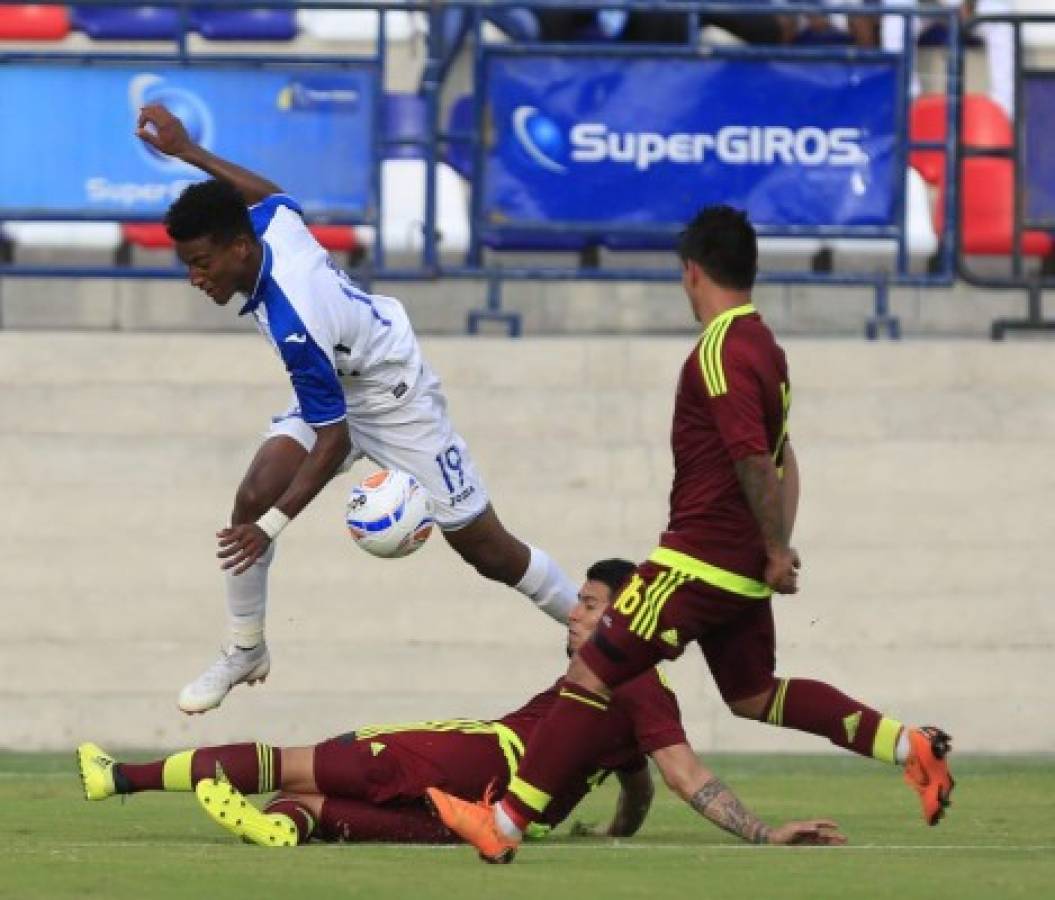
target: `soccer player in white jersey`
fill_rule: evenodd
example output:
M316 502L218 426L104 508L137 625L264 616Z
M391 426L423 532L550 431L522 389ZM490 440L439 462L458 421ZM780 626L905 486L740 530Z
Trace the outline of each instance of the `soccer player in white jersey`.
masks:
M464 440L451 426L439 380L424 360L407 315L397 299L363 293L332 261L304 224L297 203L272 182L215 155L193 142L179 120L162 105L147 105L139 115L136 135L156 149L202 170L213 178L188 187L169 209L164 222L193 285L224 306L237 292L246 298L238 314L252 316L285 365L295 394L293 405L274 421L237 491L229 525L218 533L230 623L230 644L216 662L180 692L179 706L186 713L200 713L219 705L233 685L265 679L270 663L264 632L268 572L277 536L337 473L365 455L381 466L409 471L434 497L436 520L449 544L482 575L516 588L554 619L564 622L576 602L576 587L547 554L516 539L499 521Z

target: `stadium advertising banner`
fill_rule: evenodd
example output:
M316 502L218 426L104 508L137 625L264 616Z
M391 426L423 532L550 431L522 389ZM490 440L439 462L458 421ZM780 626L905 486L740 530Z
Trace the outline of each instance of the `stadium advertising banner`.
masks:
M0 121L4 122L0 151L0 214L11 211L138 218L161 215L186 184L205 177L199 170L163 156L133 134L139 108L146 103L163 103L181 119L193 138L210 150L269 177L298 199L308 214L355 220L363 217L369 208L375 78L371 70L351 70L326 73L269 69L197 68L144 65L137 67L12 65L0 65Z
M1028 224L1035 227L1055 228L1055 155L1051 151L1052 135L1052 124L1055 120L1055 75L1038 73L1026 76L1023 81L1024 102L1025 156L1025 217Z
M482 210L489 227L544 222L579 224L609 222L625 226L683 224L700 206L722 201L746 209L756 224L772 226L894 226L898 78L894 62L765 61L741 59L503 56L498 52L488 57L488 121Z

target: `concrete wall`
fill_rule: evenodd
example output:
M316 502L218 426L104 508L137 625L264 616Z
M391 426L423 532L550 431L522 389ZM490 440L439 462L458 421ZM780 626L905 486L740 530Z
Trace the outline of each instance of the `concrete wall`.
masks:
M5 332L0 344L0 747L67 748L88 737L117 746L174 746L258 737L276 742L308 741L376 720L498 715L553 679L562 667L561 634L517 594L482 581L435 538L415 558L378 561L356 550L342 530L341 512L350 477L329 489L283 536L273 574L269 632L274 668L266 686L237 689L220 711L187 719L174 702L180 686L211 660L223 638L223 602L213 538L268 415L287 401L283 372L262 341L250 335L131 335ZM1048 345L787 340L795 393L792 431L803 469L805 494L797 540L805 562L802 594L777 600L780 671L829 679L845 690L907 720L942 723L957 737L960 750L1055 750L1047 709L1055 614L1047 571L1055 514L1053 369ZM468 439L503 518L518 534L549 549L576 576L599 555L645 556L663 524L670 469L667 436L674 378L692 337L646 339L426 339L426 353L445 378L455 421ZM817 750L823 742L735 720L724 710L697 653L670 667L692 736L701 749Z

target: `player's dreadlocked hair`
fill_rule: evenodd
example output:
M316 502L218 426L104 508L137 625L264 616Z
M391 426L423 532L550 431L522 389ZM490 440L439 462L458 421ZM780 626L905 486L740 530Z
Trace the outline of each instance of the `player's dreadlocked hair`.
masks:
M168 210L164 221L167 233L174 241L186 241L207 236L219 244L228 245L239 234L255 236L244 198L230 182L216 179L210 179L186 187Z
M719 285L730 290L747 291L753 286L757 272L757 244L756 233L745 213L726 205L703 207L679 235L678 254L683 263L690 260L699 265L710 279Z
M587 580L593 580L598 581L606 585L614 595L630 577L636 568L635 564L625 559L613 558L598 561L592 564L587 571L586 576Z

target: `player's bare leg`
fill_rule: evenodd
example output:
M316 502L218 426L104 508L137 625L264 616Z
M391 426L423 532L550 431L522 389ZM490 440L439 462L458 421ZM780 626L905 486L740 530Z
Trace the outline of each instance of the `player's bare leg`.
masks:
M949 805L955 782L950 773L946 757L951 750L951 737L942 730L931 726L908 727L862 704L824 683L805 679L775 679L771 689L729 703L730 710L737 716L804 731L826 737L836 746L903 767L905 780L919 794L924 819L928 825L937 825Z
M233 686L240 683L252 684L266 679L270 668L270 660L264 637L268 571L275 552L273 542L267 552L242 574L224 573L226 599L229 617L229 644L223 649L221 657L195 680L184 687L179 698L180 709L189 714L204 712L219 705ZM308 452L298 441L280 434L266 440L258 450L237 491L231 518L232 526L254 522L275 503L288 487Z
M444 536L452 548L480 574L487 578L513 587L533 600L540 610L563 623L575 604L577 591L575 586L545 552L522 542L507 530L498 518L493 506L489 504L483 513L465 527L443 531Z

